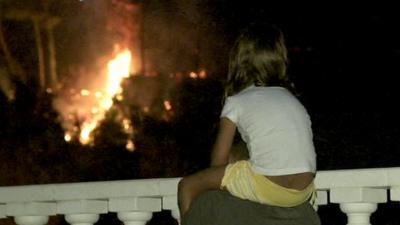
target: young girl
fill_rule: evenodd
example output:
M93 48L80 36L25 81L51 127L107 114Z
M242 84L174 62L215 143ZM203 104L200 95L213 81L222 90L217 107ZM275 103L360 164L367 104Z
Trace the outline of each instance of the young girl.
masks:
M315 191L313 181L316 170L316 155L314 149L310 117L303 106L290 91L291 86L286 73L287 61L287 51L281 31L273 25L252 25L242 32L236 41L231 51L228 78L225 90L226 98L221 115L219 131L212 151L210 168L183 178L179 184L178 199L181 217L189 210L192 200L205 190L220 189L226 190L236 197L265 204L283 207L291 207L299 205L310 199ZM249 152L250 159L229 163L229 155L236 129L246 143Z

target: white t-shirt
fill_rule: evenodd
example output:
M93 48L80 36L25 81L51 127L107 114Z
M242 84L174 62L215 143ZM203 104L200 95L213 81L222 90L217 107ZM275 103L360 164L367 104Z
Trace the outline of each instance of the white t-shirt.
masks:
M292 174L316 171L316 156L313 143L313 137L310 118L306 110L296 97L291 94L287 89L280 87L257 87L253 85L243 90L234 96L228 97L222 110L221 117L226 117L235 123L244 141L246 142L250 157L250 162L253 170L258 173L271 176Z

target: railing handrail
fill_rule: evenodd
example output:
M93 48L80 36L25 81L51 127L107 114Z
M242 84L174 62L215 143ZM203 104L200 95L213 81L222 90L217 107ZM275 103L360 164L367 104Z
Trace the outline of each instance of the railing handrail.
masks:
M176 195L176 188L180 178L151 178L131 180L98 181L90 182L63 183L53 184L22 185L14 186L6 186L0 187L0 203L36 201L54 201L84 199L103 199L136 196L150 197L155 196L161 196ZM345 187L389 187L400 186L400 167L390 167L388 168L345 169L341 170L336 170L318 171L316 176L315 183L318 190L327 190L332 188Z
M318 171L316 177L315 181L317 189L330 189L336 187L387 187L400 186L400 167L390 167L386 168L374 168L352 169L332 170L322 171Z
M157 197L172 195L176 195L176 188L180 178L150 178L146 179L126 180L103 181L85 182L51 184L24 185L12 186L6 186L0 187L0 203L39 201L58 201L84 199L103 199L127 197L137 196L144 197Z
M125 223L145 224L152 216L152 212L164 210L171 210L171 215L179 221L179 214L177 202L177 188L180 177L174 178L152 178L142 179L86 182L6 186L0 187L0 218L13 216L16 223L20 225L44 225L50 215L63 214L70 224L81 223L94 224L98 219L100 214L111 212L117 212L119 219ZM325 205L331 203L339 204L341 209L348 217L349 225L370 225L369 220L371 213L375 211L378 203L384 203L388 201L400 201L400 167L383 168L349 169L338 170L318 171L316 176L315 183L317 190L317 199L315 207L317 209L319 205Z

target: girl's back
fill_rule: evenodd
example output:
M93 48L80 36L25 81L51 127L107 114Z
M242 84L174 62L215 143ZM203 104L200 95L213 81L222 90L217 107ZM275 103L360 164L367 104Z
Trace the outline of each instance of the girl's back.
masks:
M229 118L237 125L238 129L247 145L250 155L250 162L253 170L258 173L269 176L278 176L296 174L309 172L314 173L316 168L314 148L312 138L311 122L306 110L300 102L286 89L279 87L257 87L253 85L235 95L228 98L221 116Z

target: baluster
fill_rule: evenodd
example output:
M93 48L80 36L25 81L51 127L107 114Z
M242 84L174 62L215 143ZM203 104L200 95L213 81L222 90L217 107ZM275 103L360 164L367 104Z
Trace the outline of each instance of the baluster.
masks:
M4 204L0 204L0 219L5 218L6 218L6 206Z
M347 215L348 221L347 225L370 225L370 217L372 213L376 211L377 207L377 203L344 203L340 204L340 209Z
M390 190L390 200L393 201L400 201L400 186L393 186L395 187L391 187Z
M180 215L177 200L177 196L175 195L171 195L173 196L164 196L163 199L163 204L162 208L165 210L170 210L171 212L171 216L178 221L178 224L180 224Z
M115 198L109 199L109 212L116 212L119 219L126 225L143 225L147 223L152 217L154 212L161 211L161 205L162 203L160 198L135 197L130 198Z
M42 225L47 224L49 217L50 216L15 216L14 219L15 223L19 225Z
M97 200L76 200L74 201L63 201L57 202L57 214L65 214L65 220L72 225L92 225L97 222L99 218L99 214L103 214L108 212L107 201Z
M327 205L328 203L328 195L327 191L323 190L317 190L317 195L315 201L315 203L313 205L315 211L318 211L319 206L322 205Z
M99 218L99 214L66 214L65 217L65 219L69 224L74 225L92 225L97 222Z
M151 219L153 215L152 212L118 212L117 214L119 219L126 225L144 225Z
M56 203L30 202L23 202L21 203L7 203L6 208L6 214L9 216L13 216L16 224L21 225L43 225L47 223L50 215L56 215Z
M332 203L340 203L340 209L347 215L348 221L348 225L370 225L370 217L372 213L376 211L377 207L377 203L382 203L387 202L387 193L386 189L365 188L361 187L353 187L349 188L335 188L331 189L330 194L330 198Z
M181 221L180 220L180 213L178 209L174 209L176 210L171 210L171 213L172 217L178 221L178 223L179 225Z

